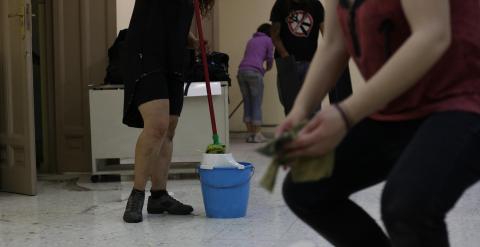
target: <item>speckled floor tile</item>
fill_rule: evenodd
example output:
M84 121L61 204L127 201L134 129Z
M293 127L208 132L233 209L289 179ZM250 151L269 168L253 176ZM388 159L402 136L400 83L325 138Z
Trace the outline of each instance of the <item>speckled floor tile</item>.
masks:
M295 217L285 205L280 194L280 183L272 195L257 186L269 160L260 156L253 151L259 145L242 143L241 140L233 140L231 146L233 152L237 160L251 162L256 165L256 173L253 179L247 218L240 219L218 220L206 218L203 203L199 181L193 180L171 181L168 188L180 200L193 205L195 209L194 216L147 215L144 210L144 222L137 224L125 224L121 219L125 204L132 186L132 182L114 183L78 183L82 190L73 190L63 183L39 182L39 196L31 197L0 193L0 247L109 247L135 246L202 247L290 247L301 241L313 242L318 247L332 247L327 242ZM479 247L480 240L480 184L466 192L462 199L448 217L452 247ZM382 185L375 187L352 196L370 214L379 221L379 198ZM279 181L285 176L282 171Z

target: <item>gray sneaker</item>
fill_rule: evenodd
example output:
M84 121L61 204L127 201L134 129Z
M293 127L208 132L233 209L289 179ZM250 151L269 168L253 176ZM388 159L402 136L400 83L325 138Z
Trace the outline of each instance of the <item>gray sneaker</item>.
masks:
M267 138L263 136L264 135L260 132L256 134L253 138L253 142L256 143L265 143L267 140Z
M249 143L254 143L255 135L251 134L248 134L250 135L246 138L246 142Z
M173 215L188 215L192 213L193 211L193 207L189 205L186 205L180 202L169 195L168 194L158 198L153 198L151 195L148 199L147 210L149 214L161 214L165 212L166 212Z
M132 190L132 191L129 197L123 217L123 220L127 223L138 223L143 221L142 213L145 197L145 193L136 190Z

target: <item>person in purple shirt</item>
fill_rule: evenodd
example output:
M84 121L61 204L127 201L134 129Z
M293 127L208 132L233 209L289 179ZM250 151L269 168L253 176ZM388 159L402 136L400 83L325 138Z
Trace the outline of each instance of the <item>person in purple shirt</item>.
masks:
M270 37L271 24L266 23L261 25L251 39L248 41L243 60L240 64L238 74L237 76L241 91L244 103L244 117L243 119L249 133L246 141L250 143L258 143L265 142L266 138L261 134L262 112L261 108L262 104L264 87L263 78L265 73L271 69L273 64L273 43Z

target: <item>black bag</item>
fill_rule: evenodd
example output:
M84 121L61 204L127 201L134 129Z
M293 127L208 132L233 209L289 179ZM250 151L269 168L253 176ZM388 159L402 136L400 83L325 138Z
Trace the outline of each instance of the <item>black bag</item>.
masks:
M231 79L228 71L229 67L229 57L227 54L218 52L213 52L207 55L210 80L213 81L226 81L231 83ZM185 76L186 76L185 81L188 82L201 82L205 81L204 74L204 70L202 61L201 56L196 56L193 62L194 63L190 63L190 69L186 71Z
M124 84L122 68L121 59L125 52L126 46L125 47L126 38L128 30L123 28L120 32L112 47L109 48L108 53L109 61L108 66L106 70L106 76L104 79L104 84L113 84L118 85Z

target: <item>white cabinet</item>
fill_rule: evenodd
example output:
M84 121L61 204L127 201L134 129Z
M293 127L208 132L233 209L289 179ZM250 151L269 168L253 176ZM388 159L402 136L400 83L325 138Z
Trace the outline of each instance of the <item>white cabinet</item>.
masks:
M93 175L108 174L132 174L133 170L134 152L136 142L141 129L130 128L122 124L123 104L124 91L122 86L95 86L90 88L89 96L90 100L91 141L92 153L92 171ZM185 98L183 111L178 124L174 141L174 146L172 168L178 163L200 162L203 153L208 145L212 143L212 136L205 83L192 83ZM215 82L211 84L212 88L218 130L221 141L228 146L229 142L228 101L228 83Z

